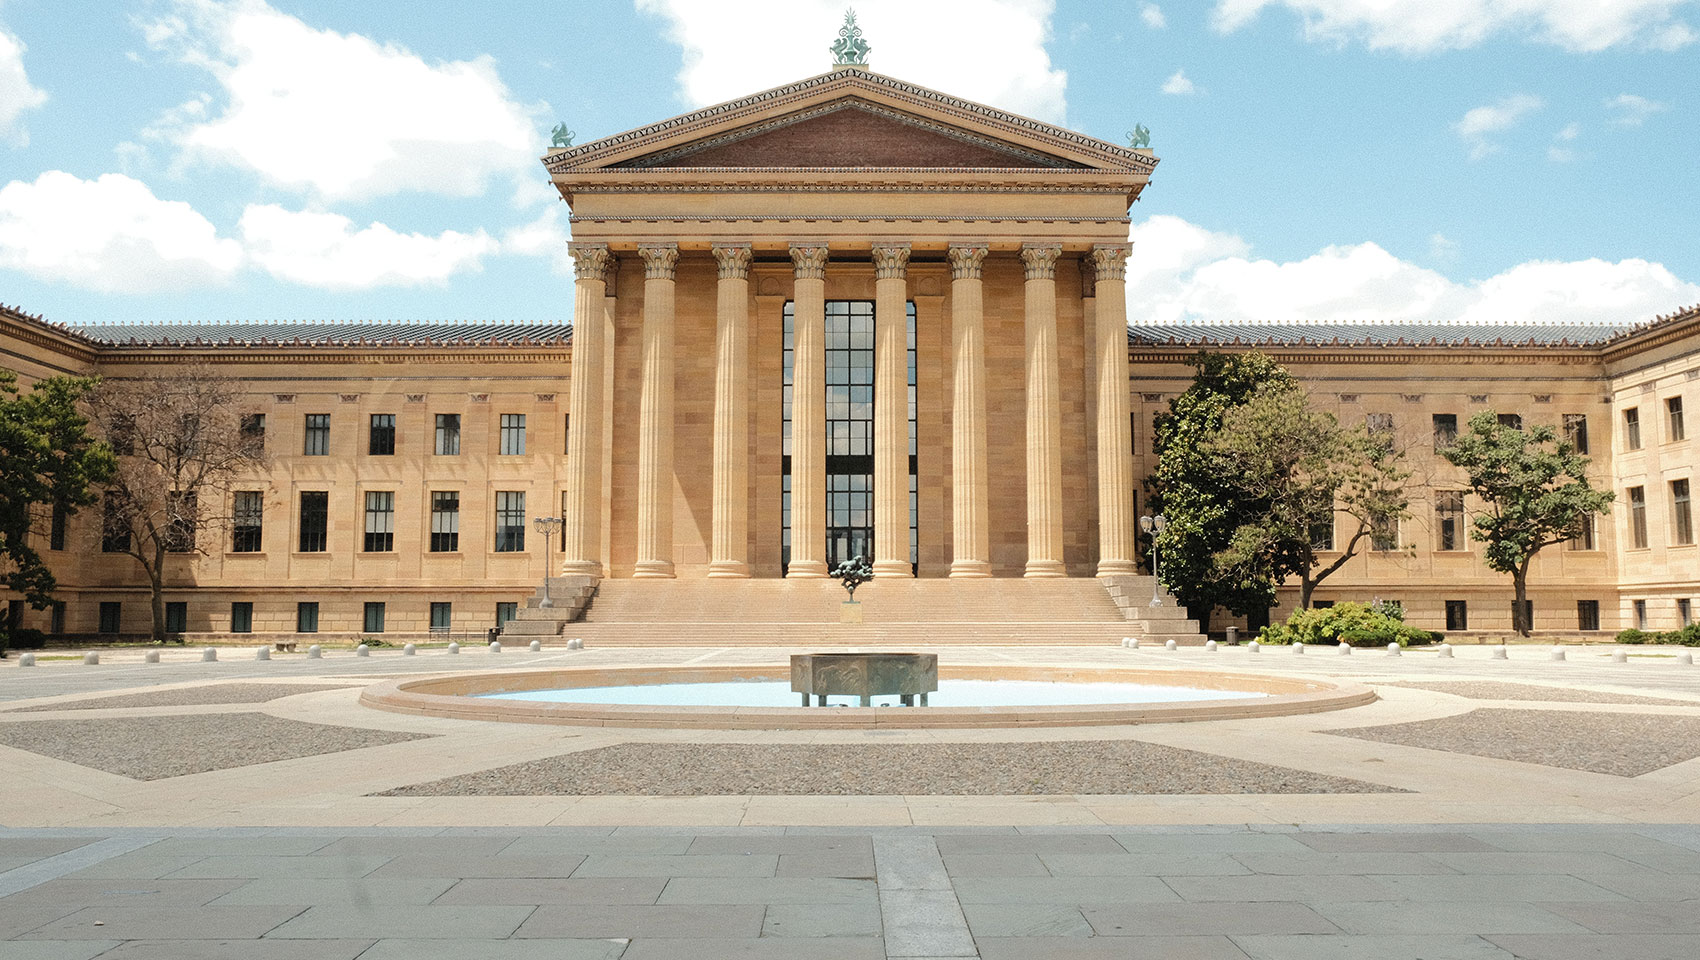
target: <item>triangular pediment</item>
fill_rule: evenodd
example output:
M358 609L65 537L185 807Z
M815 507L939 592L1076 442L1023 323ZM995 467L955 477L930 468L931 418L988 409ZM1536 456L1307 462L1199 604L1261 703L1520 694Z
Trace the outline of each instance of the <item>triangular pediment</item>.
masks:
M577 146L551 152L543 159L551 174L571 178L574 174L706 169L723 170L848 169L1072 171L1147 176L1157 162L1149 151L1135 150L854 67L849 67Z

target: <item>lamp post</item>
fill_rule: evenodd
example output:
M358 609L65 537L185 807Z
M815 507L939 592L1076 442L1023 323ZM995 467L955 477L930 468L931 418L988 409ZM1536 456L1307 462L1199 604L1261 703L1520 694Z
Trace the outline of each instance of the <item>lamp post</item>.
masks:
M553 603L548 591L547 583L552 569L552 558L551 549L552 537L563 526L563 519L558 517L538 517L534 519L534 528L545 537L545 571L543 587L543 596L539 603L539 608L551 608Z
M1143 532L1151 537L1151 549L1152 567L1154 582L1152 599L1148 605L1152 607L1162 607L1163 603L1161 594L1160 571L1157 542L1166 527L1166 519L1161 513L1154 516L1144 516L1140 518L1140 527Z

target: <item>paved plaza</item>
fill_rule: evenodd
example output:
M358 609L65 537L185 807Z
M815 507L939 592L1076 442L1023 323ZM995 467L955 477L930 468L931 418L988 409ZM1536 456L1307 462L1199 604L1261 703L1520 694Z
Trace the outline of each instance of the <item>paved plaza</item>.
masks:
M376 653L326 652L325 659L224 650L218 663L175 649L154 665L132 650L0 670L0 957L13 958L396 958L925 957L1382 958L1694 958L1700 946L1700 670L1669 649L1632 649L1627 663L1603 647L1571 647L1561 663L1543 647L1514 647L1499 661L1484 647L1459 647L1456 654L1261 650L980 647L944 651L954 662L1164 667L1352 679L1375 687L1379 701L1347 710L1287 717L1131 726L960 730L704 731L501 724L393 714L360 706L359 690L381 679L453 670L782 663L787 649L677 648Z

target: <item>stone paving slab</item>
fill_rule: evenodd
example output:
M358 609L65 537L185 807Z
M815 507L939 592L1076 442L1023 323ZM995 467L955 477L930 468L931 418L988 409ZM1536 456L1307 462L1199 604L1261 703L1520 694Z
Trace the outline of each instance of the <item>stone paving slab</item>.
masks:
M825 877L863 879L875 878L875 863L871 849L866 851L840 853L834 852L780 854L776 875L782 877Z
M40 859L68 852L88 845L93 839L56 838L52 837L2 837L0 841L0 858L30 860Z
M519 905L570 904L599 905L639 905L656 903L670 880L664 877L585 879L574 879L557 877L522 879L469 877L457 883L433 902L443 905Z
M154 906L180 907L206 904L244 885L247 881L223 879L165 880L117 883L103 879L59 879L46 882L0 900L0 912L21 906L55 905L61 903L79 903L91 906L149 907Z
M388 939L379 941L359 956L360 960L618 960L629 944L622 940L568 939L494 940L456 940Z
M1691 960L1700 954L1700 936L1684 935L1620 935L1606 936L1536 936L1490 935L1485 939L1513 954L1519 960Z
M1347 934L1398 935L1447 934L1586 934L1589 929L1560 915L1561 904L1539 904L1511 901L1400 901L1343 903L1313 902L1310 907Z
M365 955L373 940L320 940L298 941L246 940L140 940L123 943L110 952L99 954L100 960L238 960L351 960Z
M272 908L221 908L227 910L250 909L285 909L296 915L267 934L269 939L331 939L352 937L442 939L454 938L501 939L511 936L532 914L534 908L525 906L423 906L396 904L370 905L327 904L312 906L303 911L298 907Z
M1346 936L1336 935L1252 936L1240 935L1231 939L1252 960L1396 960L1517 960L1512 953L1481 937L1464 935L1398 936L1378 935Z
M161 861L189 860L184 865L165 875L173 879L230 877L252 879L311 878L326 879L367 877L394 859L384 856L297 856L213 856L198 858L152 858Z
M120 941L91 940L87 941L12 941L5 944L7 960L89 960L103 954L113 956L109 951L120 945Z
M1082 913L1098 937L1153 936L1197 936L1247 934L1315 934L1340 932L1340 928L1323 916L1311 905L1292 902L1212 903L1128 903L1125 898L1104 898L1083 907Z
M207 906L167 908L102 906L80 909L63 918L31 930L22 939L64 940L93 939L148 940L155 939L249 939L261 937L302 911L298 906Z
M743 878L731 885L718 877L675 877L670 879L657 902L665 904L834 904L877 903L878 891L874 881L833 878Z
M644 939L634 941L621 956L621 960L886 960L887 956L878 937L864 938L824 938L813 940L779 939Z
M1246 954L1227 936L1141 936L1106 938L988 938L977 941L982 960L1095 960L1246 960Z
M1559 903L1543 905L1550 911L1602 934L1642 933L1647 934L1700 934L1700 913L1692 902L1656 901L1643 903ZM1498 931L1503 932L1541 932L1537 931Z
M969 927L976 939L989 938L1088 937L1094 934L1079 907L1059 904L998 904L964 904L963 911Z
M239 906L275 904L292 904L306 906L321 904L347 904L359 906L425 905L433 902L456 882L449 878L393 878L371 879L282 878L274 877L250 880L213 901L214 905Z
M579 878L610 877L772 877L776 872L778 857L772 854L727 855L651 856L588 856L572 875Z
M814 938L879 937L882 932L881 911L876 902L769 904L765 912L762 933L762 937L801 937Z
M752 939L760 937L765 911L763 905L613 905L575 904L570 906L548 905L537 907L514 936L524 938L558 938L574 939L624 937L633 938Z

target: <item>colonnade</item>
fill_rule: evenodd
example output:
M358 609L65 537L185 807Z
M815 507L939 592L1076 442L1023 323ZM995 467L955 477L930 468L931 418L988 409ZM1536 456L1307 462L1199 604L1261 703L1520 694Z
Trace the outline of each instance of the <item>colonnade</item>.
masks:
M950 244L952 408L952 577L991 576L984 301L981 272L990 248L984 243ZM1026 577L1063 577L1062 442L1055 269L1063 248L1057 244L1029 243L1019 250L1025 273ZM635 577L672 577L675 273L679 252L676 243L644 243L637 248L645 271L642 320ZM718 266L710 577L748 577L748 369L750 243L723 243L711 247ZM569 431L562 573L601 575L605 434L587 427L602 422L608 346L603 314L612 255L605 244L573 243L576 274L570 406L573 423L587 426ZM1082 262L1096 288L1092 358L1095 383L1100 576L1133 573L1135 555L1125 298L1126 244L1098 244ZM793 273L792 535L788 578L826 577L825 303L826 243L790 243ZM909 243L875 243L874 570L876 577L909 577L906 300Z

